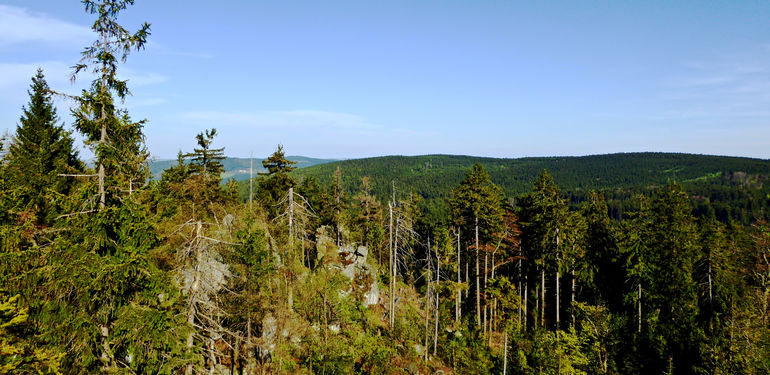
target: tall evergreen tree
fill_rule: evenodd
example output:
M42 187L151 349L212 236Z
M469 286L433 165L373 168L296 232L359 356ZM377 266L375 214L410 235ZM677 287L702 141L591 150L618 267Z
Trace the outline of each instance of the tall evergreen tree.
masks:
M501 189L492 182L488 173L481 164L476 163L466 175L463 181L453 191L449 202L454 220L461 231L461 236L466 238L466 243L472 243L475 250L475 260L472 254L466 254L466 262L476 263L473 272L475 279L475 292L476 324L482 324L481 304L482 294L481 289L482 279L486 273L486 266L480 270L482 256L480 252L484 251L484 256L489 255L481 248L490 242L495 234L499 232L502 224L503 214L503 194Z
M371 193L371 188L368 176L362 179L361 193L355 197L358 202L356 206L358 213L355 219L355 223L358 233L357 241L372 250L377 247L378 251L384 239L384 232L380 224L383 219L381 205Z
M220 181L220 175L224 169L221 161L225 159L223 152L225 148L212 148L213 139L216 135L216 128L209 129L196 135L198 147L192 152L184 155L186 158L190 158L190 172L194 174L202 174L207 180L210 176L215 179L218 184Z
M622 294L617 292L617 286L622 285L625 281L624 265L621 256L613 224L608 215L608 210L604 196L596 192L589 192L588 199L582 210L587 225L585 235L585 265L583 277L588 282L584 287L584 298L593 305L605 304L614 312L620 311L623 305Z
M262 162L263 166L268 171L259 173L260 177L259 186L258 199L262 202L270 217L275 217L278 213L277 204L289 189L296 186L296 181L288 173L297 168L295 166L296 162L286 159L282 144L278 146L275 152Z
M136 187L143 186L148 174L145 164L147 154L143 141L142 127L144 122L133 122L127 112L114 106L113 95L122 100L128 93L126 82L117 78L118 60L125 60L129 51L143 46L149 33L149 25L145 23L136 33L130 33L116 22L118 14L132 4L134 0L83 0L86 12L97 16L92 28L98 34L97 40L83 52L83 60L75 67L76 73L89 68L96 76L89 90L84 90L77 100L78 106L73 112L76 128L83 133L88 144L94 146L98 180L85 191L87 209L67 216L68 232L61 235L45 253L45 273L38 293L41 303L34 310L34 321L46 329L41 336L46 342L68 352L62 363L66 373L120 372L135 373L170 373L180 366L179 361L183 356L182 338L187 327L174 309L179 293L169 274L160 270L150 257L150 252L159 242L146 206L139 203Z
M532 310L535 319L530 321L535 325L544 325L546 318L546 308L549 304L546 295L547 288L546 277L558 272L564 246L566 240L568 212L566 203L559 193L558 187L547 171L543 170L534 185L532 192L520 200L520 218L522 225L522 247L526 261L524 267L526 288L535 293L528 293L536 308ZM556 304L552 304L555 313Z
M660 335L665 349L664 358L668 360L664 365L666 370L680 372L695 372L703 364L699 354L703 331L696 324L699 313L697 285L693 277L695 271L694 267L698 254L698 237L688 195L677 185L671 185L659 192L652 204L652 211L655 219L651 224L651 236L649 258L650 271L655 275L667 275L651 278L650 308L658 325L649 332L653 335Z
M150 32L150 25L144 22L136 32L132 33L116 22L119 13L134 3L134 0L83 0L86 12L97 16L92 29L98 36L97 40L83 51L80 63L76 64L73 80L80 71L89 70L96 76L89 90L84 90L77 100L79 105L73 112L76 128L86 137L86 143L93 147L96 160L99 209L103 210L107 204L118 204L124 192L131 192L134 183L143 184L148 175L145 165L148 154L144 146L144 136L142 131L145 121L133 122L126 110L116 107L115 96L122 101L129 93L127 81L118 78L117 71L118 61L125 62L130 51L143 49Z
M7 156L5 177L8 188L15 190L16 210L28 212L32 214L37 225L47 226L52 224L56 215L61 213L62 196L71 193L74 179L61 176L59 174L73 174L79 172L83 167L73 146L73 139L58 121L58 117L54 108L50 90L45 80L42 69L38 69L28 92L30 99L29 104L25 107Z

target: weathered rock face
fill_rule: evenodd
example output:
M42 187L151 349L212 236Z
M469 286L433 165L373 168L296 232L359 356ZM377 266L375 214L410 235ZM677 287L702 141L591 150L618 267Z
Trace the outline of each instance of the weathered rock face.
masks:
M185 294L189 294L189 290L197 273L200 278L199 293L196 297L204 301L208 302L210 296L218 292L224 287L231 275L228 265L222 262L221 257L217 252L209 248L202 250L200 262L196 267L187 267L180 270L178 275L182 290Z
M352 283L367 282L368 285L358 285L364 288L363 301L366 306L370 306L378 303L379 297L378 285L376 279L376 273L371 265L366 262L368 254L368 249L362 245L355 248L351 245L338 248L338 257L340 261L339 266L343 274L350 279ZM354 289L357 285L353 285Z
M327 266L327 267L339 269L351 282L351 288L340 292L347 293L353 292L356 288L359 293L356 293L362 300L366 306L376 305L379 301L379 292L376 271L371 265L367 263L368 252L368 248L364 246L358 246L348 245L340 247L335 244L328 232L325 228L320 228L317 234L317 241L316 245L318 262Z

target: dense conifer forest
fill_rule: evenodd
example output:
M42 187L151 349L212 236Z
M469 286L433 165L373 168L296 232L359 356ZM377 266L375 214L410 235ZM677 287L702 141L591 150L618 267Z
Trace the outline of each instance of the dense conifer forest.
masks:
M379 197L387 197L395 180L402 189L413 192L422 198L420 205L423 212L438 221L448 213L447 199L453 189L474 164L478 163L488 171L493 182L499 185L514 206L517 198L529 192L538 175L545 169L554 176L571 208L576 210L585 202L590 191L599 191L606 197L611 217L620 221L626 211L633 210L632 196L640 194L651 196L655 190L672 183L678 183L689 193L696 216L708 216L723 222L731 220L747 225L758 218L767 219L770 214L770 160L703 155L664 153L625 153L579 157L558 157L503 159L448 155L404 156L390 156L332 162L296 170L293 174L299 181L311 176L324 186L330 184L335 170L341 169L344 190L353 195L359 188L361 178L367 176L371 181L373 193ZM244 198L248 196L247 182L241 182L241 193Z
M151 178L143 131L146 121L135 121L121 104L129 89L118 73L122 62L147 42L150 24L131 31L116 23L119 13L134 2L85 0L85 10L93 16L97 40L85 50L75 72L90 71L96 76L90 87L73 97L72 125L96 156L92 163L84 163L76 151L74 137L58 116L43 70L30 79L29 102L21 111L16 131L3 145L0 173L0 374L356 374L770 374L770 225L767 220L767 160L673 154L626 154L590 157L499 160L449 156L391 157L347 161L297 169L280 144L261 164L262 170L247 182L223 181L225 146L218 143L214 127L193 136L198 146L184 151L155 179Z

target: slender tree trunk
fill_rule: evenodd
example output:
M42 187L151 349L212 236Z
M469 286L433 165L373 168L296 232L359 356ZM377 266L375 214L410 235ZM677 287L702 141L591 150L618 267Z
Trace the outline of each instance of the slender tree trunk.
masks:
M576 275L575 270L574 261L573 261L571 269L571 299L570 297L571 304L570 308L571 316L571 323L573 327L575 324L575 314L574 314L576 283Z
M465 290L465 296L466 300L468 299L468 295L471 288L470 285L470 278L469 267L470 261L469 261L464 265L466 265L465 270L465 283L467 286L467 288Z
M479 275L479 218L480 217L476 216L476 324L477 326L481 325L481 287L481 275Z
M194 243L192 247L195 252L195 263L193 267L193 281L190 287L189 298L187 306L187 323L192 330L188 333L186 345L187 345L188 350L192 350L194 343L194 330L196 306L196 299L197 299L200 286L200 272L199 268L202 263L202 258L203 256L201 247L202 233L202 221L197 221L195 229L195 236ZM186 369L186 374L189 375L193 374L193 366L191 362Z
M294 194L293 187L290 187L288 193L287 201L288 205L288 214L289 236L289 249L287 253L285 264L289 275L286 279L288 292L287 302L289 311L293 311L293 276L289 259L294 251Z
M461 291L459 288L461 282L460 269L461 265L460 242L460 230L458 226L457 235L457 287L458 285L455 307L455 320L458 325L461 317L461 311L460 307L461 299Z
M251 366L253 361L254 354L254 350L252 340L252 336L251 323L252 319L249 311L248 315L246 329L247 337L247 341L245 344L245 349L247 353L247 359L246 357L247 364L247 368Z
M114 356L111 349L109 341L110 332L109 327L105 325L101 325L100 328L102 352L101 355L100 360L102 363L102 369L106 372L114 368Z
M712 274L711 261L709 256L708 263L708 277L709 297L709 301L711 307L713 305L712 292Z
M102 149L105 145L107 138L105 102L107 94L106 78L107 70L107 63L103 62L102 71L100 93L102 97L101 114L101 124L99 146ZM106 204L105 191L105 170L103 162L103 157L102 150L97 157L99 161L98 172L99 208L100 211L104 209ZM107 50L108 45L106 29L102 31L102 36L103 50Z
M336 214L337 239L337 246L341 246L342 235L341 230L341 216L340 197L342 193L341 180L341 174L340 169L338 166L335 173L335 179L336 183L335 190Z
M389 267L389 277L392 279L393 273L393 266L394 262L393 251L393 210L392 203L388 203L389 213ZM393 329L393 305L394 293L392 284L392 280L391 281L390 296L389 321L391 329Z
M437 350L438 327L439 325L439 300L440 298L436 287L434 287L435 300L434 321L433 354L434 358L436 356ZM440 281L440 257L437 246L436 247L437 267L437 271L436 275L435 282L437 286Z
M216 355L214 341L213 339L209 339L209 359L210 363L209 372L210 375L214 375L215 374L216 366Z
M534 286L535 288L535 307L533 317L533 324L534 328L539 326L540 318L540 307L541 303L540 296L540 285L536 282Z
M559 288L560 278L560 273L559 269L560 265L560 246L559 227L556 230L556 260L555 295L555 307L556 315L555 313L556 321L556 330L560 329L560 292Z
M638 333L641 333L642 321L642 291L641 280L638 286Z
M518 297L520 302L518 308L518 319L517 323L518 323L520 327L523 321L523 315L522 317L523 307L525 301L523 297L522 282L519 275L517 294Z
M288 251L293 251L294 231L294 202L293 197L294 193L293 191L293 187L290 187L288 193L287 201L288 203L288 216L289 236L289 240L290 250Z
M555 297L556 306L555 304L556 310L556 329L558 330L560 327L560 313L559 308L560 310L559 291L560 273L557 268L556 275L555 287L556 299Z
M240 352L240 336L239 336L235 338L235 344L233 348L233 352L231 364L231 374L236 375L240 373L241 373L239 364L240 360L239 356Z
M544 321L545 314L545 286L546 288L545 280L545 269L546 268L542 267L541 272L541 291L540 289L541 296L540 301L541 299L540 308L540 323L541 327L545 327L545 319Z
M524 332L528 331L527 330L528 310L528 275L525 274L524 279L523 302L522 300L523 314L523 324Z
M396 321L396 270L398 267L398 228L402 219L396 217L396 232L393 239L393 267L391 270L392 274L390 280L390 294L392 297L390 301L391 305L391 309L390 324L392 328Z
M428 340L429 336L429 322L430 312L432 304L430 298L431 294L432 278L432 267L430 263L430 255L428 252L428 282L426 290L425 301L425 319L424 342L424 351L423 356L425 361L427 362L429 349L430 348Z
M253 151L250 156L250 168L249 173L250 171L249 188L249 209L250 213L252 210L253 190Z
M496 328L497 316L497 297L494 297L492 301L492 305L490 308L490 331L495 333L497 326ZM491 253L491 267L492 265L491 277L494 281L496 275L495 274L496 267L495 260L495 255L497 248Z
M507 373L507 341L508 343L507 336L507 331L504 335L504 352L503 375L506 375Z
M485 251L484 267L483 274L484 275L483 282L483 330L484 334L488 333L487 332L488 316L487 285L488 279L487 275L488 265L488 253L489 252Z

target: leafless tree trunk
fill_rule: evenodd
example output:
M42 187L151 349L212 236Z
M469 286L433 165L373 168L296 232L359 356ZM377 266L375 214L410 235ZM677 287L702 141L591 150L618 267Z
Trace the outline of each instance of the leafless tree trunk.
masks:
M638 287L638 333L641 333L642 321L642 289L641 282L640 280Z
M523 297L523 293L521 277L521 272L519 269L519 276L517 292L518 297L520 302L518 308L518 323L521 327L521 325L523 321L523 314L522 316L523 309L523 305L526 303L524 298Z
M528 309L528 275L525 274L524 279L523 302L522 300L523 314L523 327L525 332L527 331Z
M187 306L187 322L190 327L195 327L196 307L195 301L199 292L201 279L199 267L203 260L203 253L201 248L202 232L202 224L200 220L195 225L194 242L190 247L195 253L195 262L193 280L189 290L189 300ZM188 333L186 344L189 351L191 350L194 344L194 330ZM193 371L193 364L188 364L185 374L192 375Z
M479 275L479 218L480 217L476 216L476 326L481 325L481 289L480 291L481 283L481 275Z
M245 344L245 349L247 353L247 367L251 365L254 357L254 354L252 338L251 322L252 320L250 311L248 314L246 329L247 341Z
M216 358L217 360L216 353L215 344L213 339L209 339L209 371L209 375L213 375L215 374L216 366Z
M233 352L231 368L231 374L235 375L238 374L242 374L242 369L240 365L241 359L240 360L241 342L242 337L239 333L235 338L235 345L233 349Z
M544 265L541 269L541 289L540 291L541 295L540 302L541 300L540 307L540 326L545 328L545 286L546 288L545 279L545 269Z
M485 253L484 267L483 276L484 274L483 283L483 297L484 302L483 311L483 332L486 336L488 325L487 327L488 321L488 310L487 291L488 273L487 275L488 265L488 253L486 250Z
M396 227L394 240L393 257L393 262L391 272L391 327L393 327L395 320L395 292L397 268L398 258L397 259L398 243L398 238L399 226L400 218L396 218Z
M437 290L434 286L435 301L434 320L433 355L435 358L437 351L437 340L438 336L439 316L439 301L440 297ZM437 269L435 281L436 284L440 283L440 256L436 245Z
M110 332L109 327L105 325L100 326L101 341L102 351L100 359L102 363L102 368L106 371L114 368L114 356L111 349L109 341Z
M460 275L461 260L460 247L460 230L458 226L457 233L457 283L458 287L457 292L455 308L455 317L456 323L459 323L461 316L461 311L460 307L461 299L461 290L458 288L461 282Z
M466 300L467 300L470 289L469 267L470 262L466 262L465 273L465 283L467 287L466 289L465 287L465 296Z
M393 276L394 260L394 253L393 244L394 240L393 235L393 203L388 203L389 213L389 251L390 259L389 264L390 266L389 275L391 279L390 301L389 312L390 317L389 321L391 329L393 329L393 309L394 289L392 280Z
M250 171L249 186L249 211L252 212L253 187L253 151L250 156L250 168L249 173Z
M574 310L575 302L576 280L576 275L574 261L573 259L571 270L571 305L570 309L571 315L571 323L573 327L575 324L575 317Z
M100 211L104 209L106 201L105 194L105 169L102 161L100 157L98 169L98 183ZM107 128L106 130L107 123L105 107L106 102L101 104L101 115L100 120L101 124L99 146L103 148L107 140ZM107 93L107 87L106 76L108 69L106 59L102 65L102 71L100 91L103 101L106 97ZM104 51L108 51L107 29L102 30L102 42Z
M507 373L507 344L508 340L507 339L507 331L504 335L504 358L503 375L506 375Z
M708 277L709 297L709 301L710 305L713 305L712 290L712 275L711 260L709 255L708 264Z
M555 298L556 322L555 320L557 330L560 329L560 294L559 292L560 274L559 268L560 264L560 247L559 228L556 228L556 266L555 289Z
M290 249L293 250L294 232L294 194L293 187L290 187L288 194L288 219L289 235L289 239Z
M428 250L427 254L428 266L428 275L426 291L425 298L425 314L424 347L424 361L428 361L429 343L428 341L429 337L429 320L432 303L430 299L431 294L432 280L432 270L430 250L430 244L428 239Z

